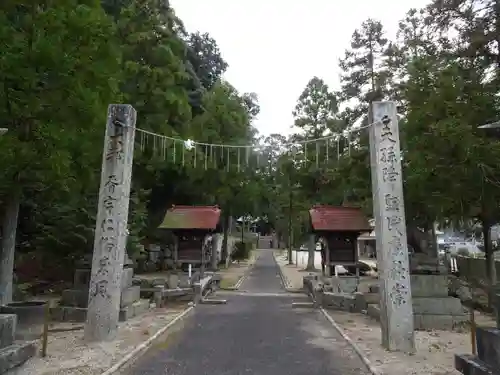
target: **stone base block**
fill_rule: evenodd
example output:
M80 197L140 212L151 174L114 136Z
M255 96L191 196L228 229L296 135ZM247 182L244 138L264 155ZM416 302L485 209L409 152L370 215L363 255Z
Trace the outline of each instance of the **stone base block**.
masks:
M500 375L500 371L496 370L480 360L480 359L472 355L468 354L462 355L455 355L455 368L463 374L466 375Z
M363 295L367 304L376 304L380 303L380 298L379 294L375 293L364 293Z
M0 307L0 313L5 314L16 314L15 337L18 340L30 341L40 338L43 330L43 326L45 318L46 308L47 306L45 301L20 301L9 303Z
M446 330L450 331L459 327L467 322L467 317L463 315L458 316L450 315L438 315L428 314L422 315L418 314L414 314L414 330Z
M312 294L314 289L314 285L315 280L313 277L309 276L304 276L303 279L303 289L310 294Z
M121 285L121 289L124 290L132 286L133 282L134 272L133 268L124 268L122 272Z
M11 345L0 350L0 374L3 374L21 365L36 354L36 341L29 341L27 342L22 342Z
M88 307L88 303L89 289L68 289L63 291L61 299L61 304L65 306L84 308Z
M368 287L369 293L378 294L380 290L380 287L378 283L377 284L373 284Z
M321 302L323 307L328 308L345 311L351 311L354 309L355 301L354 297L350 294L343 294L339 293L325 292L323 294Z
M456 315L458 316L466 314L466 310L463 307L460 300L457 298L450 297L416 297L412 298L413 308L414 313L417 314L428 315L426 314L435 315Z
M410 275L411 279L412 297L428 297L432 296L437 297L448 297L448 275ZM380 289L379 282L371 284L368 288L370 293L379 293Z
M367 309L367 315L378 321L380 320L380 307L376 304L368 304Z
M193 280L190 280L189 281L189 277L185 274L180 274L178 280L178 287L183 288L191 287L193 281L194 281L194 277L193 276Z
M170 274L167 281L167 285L169 289L174 289L178 287L179 285L179 276L175 274Z
M120 303L120 307L123 308L132 304L140 299L140 294L141 290L140 286L132 286L123 290L122 290L121 294Z
M89 291L81 289L68 289L63 291L61 299L61 305L69 307L88 308L88 299ZM140 286L130 286L122 290L120 306L123 307L128 305L136 301L140 298ZM125 269L124 275L131 269Z
M82 323L86 321L87 308L81 308L69 306L59 306L51 309L51 318L53 321L66 322L75 322ZM124 321L129 319L142 313L148 310L150 306L149 300L139 300L127 306L120 309L119 318L120 321Z
M462 305L460 299L448 296L444 297L412 297L413 309L413 314L430 315L452 315L454 316L467 315L467 310ZM380 295L377 293L363 293L367 304L380 304Z
M76 269L74 275L74 280L73 284L75 289L88 289L90 281L91 275L91 269L89 268L84 268L82 269Z
M0 314L0 348L4 348L9 346L13 344L15 339L16 326L17 320L17 316L14 314Z
M467 316L463 315L456 316L454 315L442 315L426 314L424 315L420 314L414 314L414 330L428 330L432 329L439 330L452 330L458 327L467 322ZM379 321L380 319L380 307L375 304L369 304L367 308L367 315Z
M412 298L419 297L448 297L448 275L411 275L411 286ZM374 283L368 287L370 293L380 293L380 288L379 283Z
M191 288L178 288L176 289L164 289L163 294L164 298L168 299L172 299L176 297L180 297L188 295L191 297L193 293L193 289Z
M411 289L412 297L427 297L431 296L436 297L448 297L448 277L445 273L444 275L410 275L411 279Z
M357 291L359 283L359 278L355 276L340 276L336 277L331 277L331 282L332 286L337 287L339 292L342 293L347 293L351 294Z
M150 309L150 304L149 300L140 300L135 302L131 305L124 307L120 310L119 317L119 321L125 321L141 314L145 312Z
M86 320L87 308L60 306L62 307L56 307L51 309L51 317L53 321L64 322L84 323ZM120 321L124 321L129 319L134 316L138 315L149 308L149 300L141 300L126 307L121 308L119 318Z
M52 308L50 311L51 315L51 320L61 322L75 322L80 323L86 321L87 308L83 308L71 306L60 306Z

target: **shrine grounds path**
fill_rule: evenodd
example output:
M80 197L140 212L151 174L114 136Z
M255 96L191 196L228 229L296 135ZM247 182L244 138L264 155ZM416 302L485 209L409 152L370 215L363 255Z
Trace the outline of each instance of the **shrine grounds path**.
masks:
M310 308L292 308L292 302L309 301L306 295L287 293L281 283L278 267L272 255L272 250L258 250L256 263L238 292L218 292L216 298L227 299L227 305L198 305L195 314L187 320L183 329L165 342L153 348L128 371L128 375L331 375L369 375L363 363L341 336L330 324L320 311Z

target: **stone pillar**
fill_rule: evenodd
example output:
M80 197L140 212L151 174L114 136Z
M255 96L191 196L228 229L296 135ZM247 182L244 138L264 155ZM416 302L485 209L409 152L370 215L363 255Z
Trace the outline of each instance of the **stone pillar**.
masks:
M124 262L127 233L127 227L135 132L136 112L131 105L109 105L105 136L98 209L96 224L91 276L88 301L88 308L84 334L86 341L101 341L114 339L116 333L119 317L121 290L121 282Z
M402 179L401 157L396 102L373 102L373 114L374 124L370 129L370 151L373 199L374 214L376 229L377 260L379 272L382 344L386 349L411 353L415 351L414 332L414 327L406 229Z

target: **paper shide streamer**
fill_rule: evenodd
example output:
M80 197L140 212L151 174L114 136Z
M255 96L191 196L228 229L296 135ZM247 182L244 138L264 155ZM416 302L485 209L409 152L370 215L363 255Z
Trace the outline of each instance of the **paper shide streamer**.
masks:
M150 132L139 128L134 129L141 134L136 138L139 150L142 154L173 163L179 163L184 167L201 168L205 170L222 168L228 172L241 172L248 168L260 168L266 166L273 168L280 164L273 157L273 153L269 152L268 145L248 145L220 144L197 142L190 139L184 140ZM299 162L306 164L314 164L316 168L328 164L333 154L338 160L345 155L350 156L352 147L352 133L367 128L374 124L370 124L365 126L315 139L300 141L283 145L280 155L287 154L294 165ZM341 150L341 144L347 144L347 150Z

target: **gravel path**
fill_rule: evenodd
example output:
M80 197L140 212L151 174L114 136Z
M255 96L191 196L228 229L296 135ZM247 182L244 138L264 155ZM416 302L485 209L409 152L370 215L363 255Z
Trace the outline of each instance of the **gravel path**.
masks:
M292 301L304 301L306 297L300 295L292 296L283 289L271 250L260 250L254 267L240 288L240 294L223 293L223 297L229 301L226 305L197 305L195 315L187 321L184 329L175 336L171 336L166 342L154 348L131 369L129 374L146 375L302 375L367 375L368 372L361 361L319 311L311 309L292 309L291 305Z

